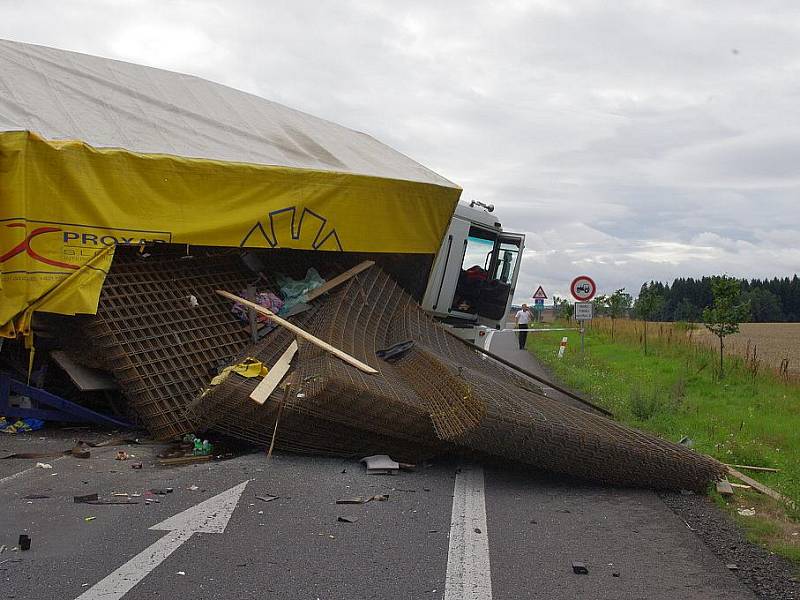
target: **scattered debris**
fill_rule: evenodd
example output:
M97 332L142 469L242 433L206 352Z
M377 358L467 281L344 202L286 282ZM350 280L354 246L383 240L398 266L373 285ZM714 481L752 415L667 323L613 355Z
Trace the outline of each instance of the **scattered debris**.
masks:
M140 463L135 463L131 464L131 468L134 469L142 469L143 467L143 463L139 462Z
M397 474L400 468L400 464L387 455L383 454L381 455L375 455L363 458L359 462L366 464L366 469L369 474Z
M84 517L84 521L86 522L90 522L96 519L96 516L86 516L88 517Z
M0 554L1 554L7 549L7 545L3 544L4 545L0 545Z
M255 498L264 502L269 502L275 500L279 498L279 496L271 495L267 494L269 495L261 496L259 495L255 496Z
M173 492L173 488L172 487L168 487L166 488L155 488L148 490L150 493L163 496L169 494Z
M733 482L729 482L729 483L733 488L746 489L753 489L752 486L745 484L741 484Z
M728 563L730 564L726 564L726 568L727 568L732 571L736 571L738 570L738 566L737 565L733 563Z
M612 577L620 577L620 573L619 571L616 571L612 572Z
M158 463L163 466L172 466L189 464L208 461L212 460L214 457L211 455L200 456L188 455L189 456L184 456L172 458L159 458Z
M784 503L793 508L795 505L793 501L776 491L741 473L728 465L728 474L751 486L760 492L765 494L780 502Z
M572 569L575 574L588 574L588 569L583 562L572 561Z
M81 495L73 497L74 503L85 503L98 500L98 493L90 493L92 494Z
M123 461L128 460L130 456L129 455L126 451L118 451L116 455L115 460Z
M360 519L357 517L347 517L339 516L337 519L338 522L349 523L354 523L358 521Z
M192 485L187 489L190 491L195 491L199 489L200 488L196 485Z
M779 469L775 468L756 466L745 465L731 464L726 464L726 466L731 467L738 469L742 469L776 473L781 471Z
M21 551L29 551L31 544L31 539L28 535L24 534L19 534L18 545Z
M686 436L683 436L679 441L678 443L688 448L692 448L694 445L694 441L690 438Z
M483 531L479 528L474 528L474 532L477 534L481 534L482 532Z
M175 574L182 576L184 576L187 574L183 571L179 571Z
M753 516L757 513L756 512L753 508L739 508L738 510L737 508L737 513L742 516Z
M729 481L725 480L721 480L716 483L716 488L717 492L723 495L733 495L734 491Z
M43 499L48 499L51 497L47 495L37 494L30 494L25 496L22 498L28 500Z
M51 469L53 468L51 464L45 463L37 462L35 466L36 468L47 469Z

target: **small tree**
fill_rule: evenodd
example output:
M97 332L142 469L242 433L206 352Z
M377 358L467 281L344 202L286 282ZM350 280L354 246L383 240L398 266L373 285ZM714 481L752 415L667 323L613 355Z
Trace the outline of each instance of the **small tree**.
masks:
M713 297L713 302L712 306L703 310L703 320L705 327L719 338L720 360L720 378L723 377L724 338L739 331L739 323L748 318L750 309L748 303L739 301L741 292L741 284L737 279L725 276L713 277L711 282Z
M557 318L563 319L570 320L573 314L574 308L572 304L566 299L554 296L553 300L554 304L554 310Z
M643 286L635 305L635 312L644 321L644 331L643 335L644 349L644 354L647 355L647 327L648 321L653 320L661 311L664 305L664 297L657 292L654 288Z
M606 311L607 296L603 295L600 295L595 297L592 301L593 307L593 313L595 317L599 317L604 315Z
M611 332L612 341L614 340L615 322L617 318L628 314L632 304L632 296L625 291L625 288L620 288L605 299L605 308L612 321Z

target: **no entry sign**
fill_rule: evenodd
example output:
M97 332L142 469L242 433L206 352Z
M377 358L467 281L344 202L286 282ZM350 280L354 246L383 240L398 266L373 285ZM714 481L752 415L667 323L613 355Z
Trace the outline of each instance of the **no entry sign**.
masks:
M577 276L572 282L570 286L570 290L574 298L579 301L583 302L591 300L596 295L596 284L589 276Z

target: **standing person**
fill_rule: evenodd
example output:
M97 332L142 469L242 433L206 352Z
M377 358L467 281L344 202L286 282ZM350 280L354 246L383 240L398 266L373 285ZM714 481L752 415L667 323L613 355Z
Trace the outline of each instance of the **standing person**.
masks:
M527 337L527 330L532 317L531 312L527 304L522 304L521 308L515 315L516 328L521 330L518 332L519 344L519 349L524 351Z

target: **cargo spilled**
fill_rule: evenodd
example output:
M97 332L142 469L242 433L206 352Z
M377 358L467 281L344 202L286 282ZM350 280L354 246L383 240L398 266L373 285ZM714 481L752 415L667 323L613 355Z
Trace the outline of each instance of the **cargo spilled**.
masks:
M91 56L0 40L0 84L15 91L0 116L0 335L4 340L0 378L0 416L125 426L135 421L160 440L182 439L188 434L214 431L273 450L348 455L386 454L403 461L455 451L500 457L536 467L613 484L702 490L724 473L723 465L683 447L625 427L594 411L548 398L539 387L454 337L455 332L474 341L484 332L504 326L519 274L526 236L506 230L492 205L459 202L460 187L369 136L255 96L194 77ZM106 415L110 396L117 416Z

